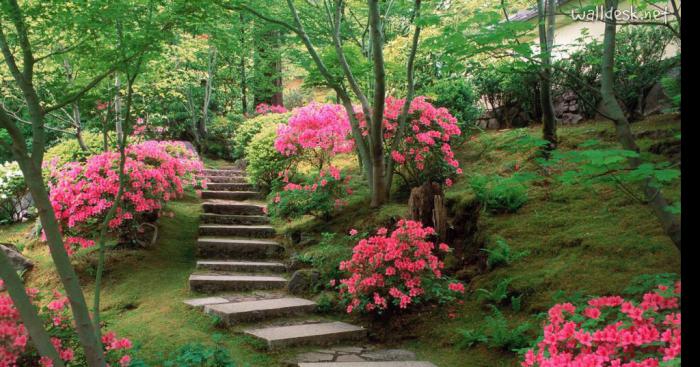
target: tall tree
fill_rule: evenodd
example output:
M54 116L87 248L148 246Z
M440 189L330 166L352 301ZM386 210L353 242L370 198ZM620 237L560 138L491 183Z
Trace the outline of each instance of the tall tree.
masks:
M333 89L348 114L361 165L369 182L372 207L379 207L388 201L393 178L390 160L385 153L383 117L387 86L386 81L386 67L384 57L385 33L387 29L386 18L392 6L382 9L378 0L367 0L366 33L362 34L369 39L367 53L373 66L368 90L364 90L347 57L343 43L345 39L357 39L351 34L345 34L341 31L351 29L344 21L348 14L345 0L329 0L317 3L307 1L305 5L316 7L303 13L314 19L308 23L319 35L320 41L334 45L335 59L339 65L328 65L328 59L322 56L307 30L307 23L303 21L294 0L286 0L287 17L291 16L291 21L284 21L284 12L280 9L274 9L278 14L267 13L245 2L237 2L232 5L223 4L226 8L246 11L270 23L275 24L297 35L301 40L327 86ZM415 36L409 51L409 61L414 59L419 44L418 40L424 19L419 19L420 0L411 4L411 18L415 31ZM352 104L359 100L369 133L364 136ZM414 62L410 61L407 66L407 75L412 79ZM401 127L393 139L403 139ZM356 23L358 14L353 10L352 17ZM339 74L334 66L338 66L341 70ZM405 123L406 117L399 119ZM330 41L328 32L323 30L330 30Z
M610 119L614 124L618 141L624 149L639 152L639 147L631 130L630 124L618 102L614 90L614 72L616 43L617 21L614 16L618 6L618 0L605 0L605 6L606 14L613 14L613 18L605 20L605 30L603 44L603 53L601 63L601 85L600 92L606 117ZM681 224L679 218L670 211L668 202L659 188L654 186L652 179L648 178L642 184L645 197L662 226L679 250L681 250ZM631 158L629 161L632 168L637 168L643 162L638 158Z
M539 23L538 28L541 64L540 69L540 99L543 121L543 138L549 142L549 149L553 149L557 146L556 123L557 123L553 104L551 78L552 80L552 54L554 46L555 24L556 15L555 13L557 0L537 0L538 16Z

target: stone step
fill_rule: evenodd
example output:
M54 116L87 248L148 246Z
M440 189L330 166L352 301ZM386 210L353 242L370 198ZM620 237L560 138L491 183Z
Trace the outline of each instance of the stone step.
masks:
M236 169L205 169L201 172L205 175L216 176L241 176L245 175L245 171L244 170Z
M249 275L238 275L232 274L228 275L222 274L192 274L189 278L189 285L191 290L203 293L212 293L224 291L239 291L265 289L275 289L284 288L287 283L287 279L277 276Z
M275 236L275 232L274 227L267 225L239 225L217 224L201 224L199 227L199 234L205 236L233 236L259 238L270 238Z
M245 177L241 176L210 176L203 175L197 177L204 180L208 183L248 183Z
M244 330L245 334L249 335L266 342L268 348L272 349L285 346L307 345L311 344L318 345L326 345L344 341L352 341L364 339L367 333L365 328L341 322L327 322L325 323L314 323L286 326L272 327Z
M268 217L260 215L261 216L251 215L230 215L209 213L205 213L201 215L201 223L210 224L220 224L243 225L252 225L267 224L270 222Z
M224 303L230 303L230 300L220 297L203 297L205 298L200 298L188 299L182 302L193 308L198 308L196 309L202 308L202 310L205 306Z
M201 199L210 199L233 200L244 200L257 199L261 198L261 194L256 191L219 191L211 190L208 186L206 190L201 190Z
M425 361L376 361L378 362L364 361L361 362L304 362L296 364L299 367L438 367L432 363Z
M207 190L216 191L255 191L254 185L247 183L217 183L211 182L207 184Z
M233 215L265 215L264 210L265 206L259 204L225 201L211 201L202 203L203 211L207 213Z
M239 261L233 260L229 261L225 260L199 260L197 263L197 269L219 271L254 273L279 272L286 272L286 267L283 263L275 262L245 261Z
M260 239L236 238L214 237L200 237L197 241L197 256L200 258L220 260L218 259L254 259L252 260L271 258L279 258L285 251L284 247L275 241Z
M317 306L315 302L300 298L279 298L275 299L268 299L253 301L235 302L220 304L205 305L204 312L218 316L225 325L232 325L238 322L253 321L278 317L303 314L309 312L313 312Z

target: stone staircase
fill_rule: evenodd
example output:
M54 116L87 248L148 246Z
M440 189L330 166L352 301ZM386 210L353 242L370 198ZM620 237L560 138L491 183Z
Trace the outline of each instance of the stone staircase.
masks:
M317 307L314 301L287 295L287 270L284 264L285 248L275 240L275 230L269 223L260 194L245 179L243 171L233 168L221 169L208 169L203 172L207 182L207 189L202 191L203 208L196 247L197 260L196 271L188 277L190 290L208 296L186 300L187 305L217 317L222 323L262 342L270 349L308 345L319 346L340 345L366 340L367 331L362 327L338 321L321 320L311 317ZM318 367L412 367L435 367L427 362L405 361L345 361L341 359L313 361L300 360L297 366Z

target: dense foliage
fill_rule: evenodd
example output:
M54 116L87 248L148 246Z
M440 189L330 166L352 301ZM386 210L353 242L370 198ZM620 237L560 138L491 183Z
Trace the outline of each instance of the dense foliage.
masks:
M7 162L0 165L0 224L13 223L21 220L31 206L31 199L28 195L28 190L22 173L17 162Z

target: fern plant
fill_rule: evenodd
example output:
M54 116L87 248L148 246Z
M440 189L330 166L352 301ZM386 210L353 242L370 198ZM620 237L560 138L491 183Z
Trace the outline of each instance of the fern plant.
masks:
M509 265L518 260L530 254L529 251L513 251L506 241L501 238L497 238L495 247L491 249L481 249L488 254L487 263L490 270L500 265Z
M503 314L493 305L491 315L485 318L481 328L477 330L471 329L458 329L459 338L456 346L463 349L469 348L481 343L486 345L490 348L499 349L516 352L531 345L533 341L528 334L532 327L529 322L525 322L512 327Z
M508 288L513 279L505 278L498 283L493 290L482 288L476 290L477 296L478 301L490 304L500 304L508 298L509 293Z

